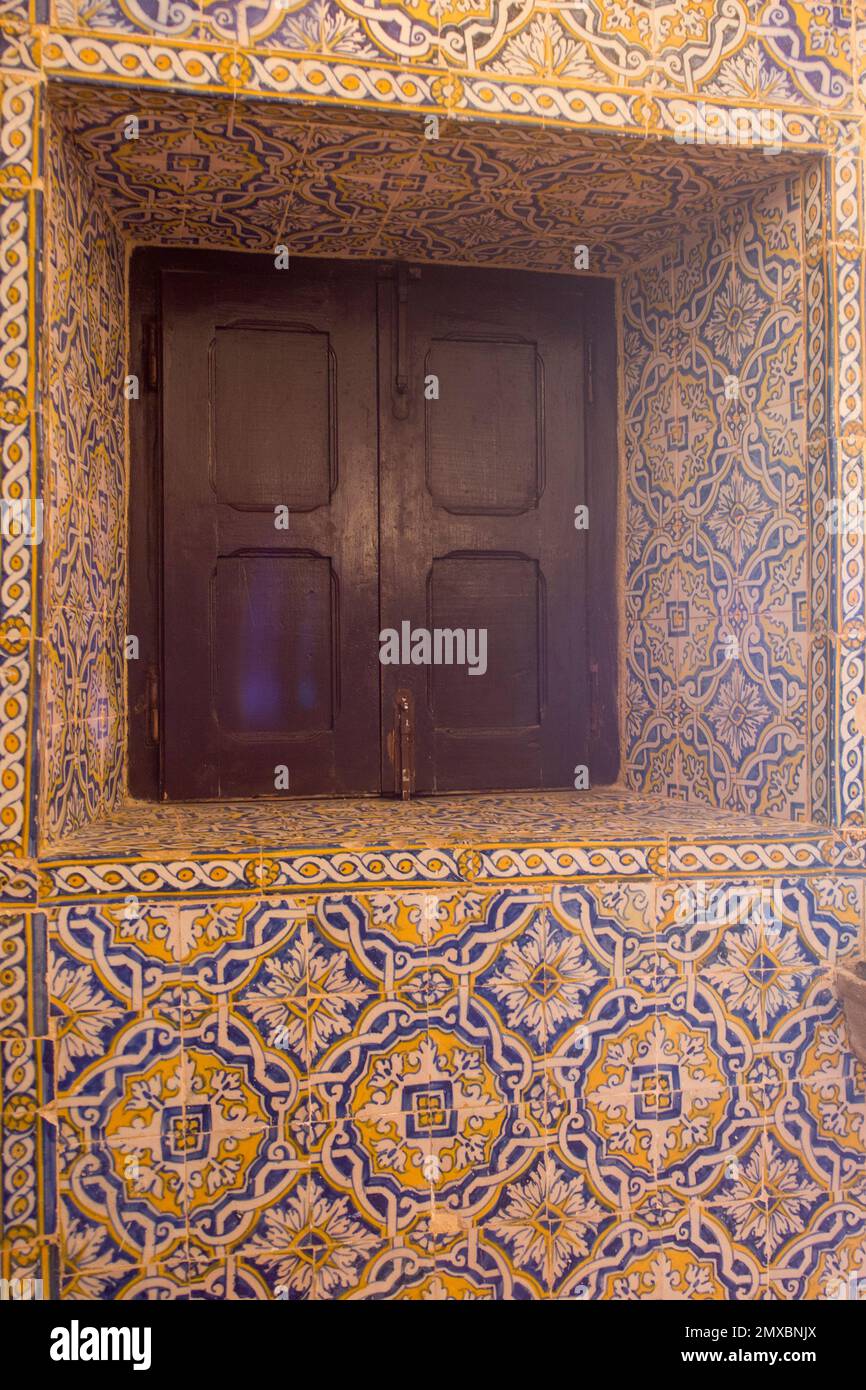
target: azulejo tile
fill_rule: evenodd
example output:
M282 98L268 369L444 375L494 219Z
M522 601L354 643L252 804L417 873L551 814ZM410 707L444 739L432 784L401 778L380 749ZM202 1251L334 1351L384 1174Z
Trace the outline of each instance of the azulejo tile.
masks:
M753 1147L728 1166L728 1180L718 1195L714 1194L710 1205L714 1215L728 1227L737 1241L746 1244L769 1266L784 1264L786 1248L801 1241L803 1233L820 1225L832 1205L846 1195L841 1191L840 1174L835 1175L836 1187L833 1191L834 1176L815 1164L815 1150L808 1140L804 1149L800 1142L805 1133L797 1127L771 1124L759 1137Z
M671 1186L663 1183L655 1183L648 1188L633 1205L631 1214L635 1222L639 1223L650 1235L673 1229L687 1210L687 1200Z
M46 947L46 919L43 913L0 913L0 1037L44 1037L47 1032Z
M796 5L790 1L781 8L769 3L758 7L749 29L750 45L754 50L762 86L770 85L785 99L830 108L850 105L852 93L853 39L853 9L846 1Z
M551 1150L545 1149L535 1159L527 1171L501 1191L495 1205L482 1217L481 1236L487 1247L499 1250L507 1260L516 1277L532 1284L536 1297L554 1296L566 1280L573 1285L580 1270L603 1235L616 1221L616 1212L598 1198L586 1173L570 1169Z
M0 1238L5 1249L25 1247L55 1233L56 1200L53 1126L43 1117L54 1091L54 1048L50 1040L15 1037L0 1041L0 1113L3 1117L2 1150L2 1187L0 1191Z
M84 1276L114 1296L318 1298L766 1297L768 1268L789 1271L788 1254L831 1206L861 1209L862 1102L823 970L851 949L863 907L857 881L773 879L779 916L805 968L785 977L793 995L780 1030L751 1028L712 976L727 943L724 970L739 969L737 952L775 952L784 975L772 914L743 922L766 882L747 880L721 910L700 899L695 883L574 884L549 890L436 890L430 907L423 893L327 894L318 901L254 900L221 918L189 903L190 921L202 925L183 964L177 999L167 985L165 1007L180 1035L161 1057L136 1048L143 1021L124 1012L106 1046L116 1054L107 1069L90 1061L61 1101L61 1189L85 1265ZM301 1030L275 1046L270 1010L285 1006ZM145 960L176 970L164 931ZM131 1251L105 1216L111 1202L134 1235ZM330 1020L317 1053L306 1025L314 1012ZM440 965L451 987L443 1002L429 982ZM71 1254L64 1263L64 1284L75 1298L77 1274ZM509 1019L514 989L528 992L529 1005ZM128 968L128 944L106 936Z
M674 1235L655 1245L651 1258L632 1272L640 1275L635 1286L630 1278L626 1287L636 1287L639 1296L664 1299L715 1300L737 1300L761 1297L765 1284L763 1264L746 1247L729 1239L723 1227L708 1213L702 1212L698 1223L691 1214L683 1220Z
M61 1195L59 1227L59 1297L71 1300L87 1300L113 1298L134 1269L134 1260L123 1244L112 1239L106 1227L89 1211L81 1209L75 1202Z
M708 1214L691 1209L662 1234L652 1234L630 1222L613 1229L606 1240L577 1274L578 1287L586 1290L582 1297L630 1301L718 1301L761 1297L763 1266L746 1249L733 1245L725 1229ZM559 1297L573 1297L574 1280L565 1283Z
M855 955L861 930L864 888L860 879L818 876L809 880L773 879L757 880L699 879L672 884L661 891L658 948L684 965L688 973L700 973L711 980L714 969L742 972L752 968L766 973L792 971L811 973Z
M851 1075L857 1064L849 1049L842 1009L827 972L821 972L807 982L797 1003L783 1012L776 1021L769 1022L764 1037L755 1048L755 1054L772 1059L785 1070L786 1078L793 1081L816 1069L823 1075Z
M252 1233L237 1252L245 1268L253 1269L266 1283L272 1297L283 1300L340 1298L368 1284L367 1268L388 1246L380 1228L357 1210L350 1196L333 1188L319 1169L302 1173L280 1199L267 1207Z
M624 1018L608 1032L589 1038L585 1059L580 1068L563 1066L557 1058L555 1072L573 1077L574 1101L559 1127L557 1141L575 1164L590 1165L612 1200L628 1208L631 1200L650 1191L658 1180L674 1182L684 1193L707 1193L720 1179L725 1163L763 1122L759 1110L733 1081L742 1071L744 1051L736 1034L720 1029L711 1010L683 1010L687 989L658 1012L651 1006Z
M536 1056L546 1056L557 1049L558 1042L585 1014L591 1002L609 983L607 964L593 956L587 941L563 926L547 906L538 909L524 929L498 948L486 967L472 979L472 995L493 1011L502 1028L519 1036Z
M862 1066L858 1066L852 1074L814 1079L808 1078L790 1085L767 1119L767 1135L781 1153L796 1155L797 1171L803 1173L803 1181L838 1199L844 1196L860 1201L864 1143L866 1136L866 1091Z
M465 1222L472 1223L494 1202L500 1189L528 1166L534 1155L545 1147L545 1138L521 1110L491 1103L482 1093L460 1109L445 1110L435 1090L420 1097L417 1109L383 1115L363 1114L332 1127L323 1145L320 1163L322 1174L333 1187L351 1194L356 1207L386 1234L395 1236L414 1226L431 1208L431 1202Z
M557 885L551 890L550 914L579 937L611 978L621 985L630 974L633 961L638 958L644 945L655 938L659 905L659 886L657 881L632 884L622 881L608 884Z
M142 1012L163 986L180 982L181 972L177 946L177 908L171 904L144 901L130 894L121 904L54 909L49 918L49 988L52 1012L55 1016L123 1010Z
M40 761L41 831L53 836L86 823L115 805L123 783L117 764L119 712L123 709L125 673L118 660L108 616L124 608L123 484L124 254L121 240L71 142L60 137L53 114L47 118L46 171L51 270L47 280L46 394L50 426L46 435L46 485L52 500L47 529L48 551L44 633L41 660L40 736L44 754Z
M399 980L402 969L437 960L441 953L447 953L449 962L462 961L464 969L472 967L476 957L466 943L478 952L490 950L495 942L504 939L526 921L541 899L541 894L531 889L514 890L429 885L419 890L391 891L319 898L316 918L334 939L353 951L365 970L383 980Z
M194 1080L187 1100L177 1070L163 1069L164 1086L153 1067L116 1101L97 1143L85 1139L96 1127L70 1119L62 1129L60 1188L67 1215L69 1262L102 1269L120 1264L170 1263L184 1256L188 1231L215 1260L247 1232L261 1207L276 1199L293 1177L306 1169L306 1161L282 1132L268 1128L237 1073L224 1067L207 1075L208 1090ZM207 1113L218 1107L229 1107L234 1123L217 1125Z
M664 338L657 336L655 352L667 352L667 386L647 375L652 348L645 346L645 365L625 397L626 438L646 439L655 399L668 398L667 418L677 420L676 433L648 455L644 443L627 454L635 529L628 597L628 764L633 784L673 791L686 799L805 819L812 811L807 694L811 656L804 581L809 525L805 503L806 349L802 323L803 184L782 177L767 191L716 218L713 235L691 233L649 272L633 275L626 301L627 322L640 351L643 299L658 298L658 277L668 293ZM657 527L643 498L668 498L675 526Z
M37 890L37 868L33 861L12 857L0 857L0 900L5 906L22 907L36 904Z
M151 1097L150 1107L146 1102L142 1113L149 1123L173 1096L179 1111L182 1104L181 1011L178 991L170 991L162 1002L165 1011L140 1015L120 1009L73 1016L69 1035L62 1029L57 1044L62 1063L58 1070L55 1111L61 1120L80 1130L87 1142L107 1142L131 1115L127 1115L126 1105L134 1106L133 1093Z
M788 1243L773 1260L769 1268L769 1282L778 1297L796 1300L819 1299L862 1301L866 1295L866 1222L863 1212L845 1203L833 1203L819 1210L803 1231Z
M495 1300L522 1301L532 1296L526 1283L511 1276L505 1261L492 1254L482 1243L465 1241L438 1257L434 1264L396 1254L378 1263L371 1272L377 1282L369 1281L367 1287L374 1291L372 1297L411 1301L491 1301Z

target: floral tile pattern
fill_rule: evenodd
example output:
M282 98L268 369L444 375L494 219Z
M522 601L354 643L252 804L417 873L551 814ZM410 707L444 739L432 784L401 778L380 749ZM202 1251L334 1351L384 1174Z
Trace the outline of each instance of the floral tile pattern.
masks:
M51 230L46 292L50 326L46 391L48 415L46 477L49 561L43 583L43 632L40 667L41 797L43 833L56 835L86 823L115 806L122 790L124 689L111 652L118 620L125 612L125 481L123 397L123 251L117 232L94 193L83 162L48 125L48 214Z
M131 107L127 93L78 88L55 96L56 108L121 230L135 242L272 250L277 241L301 255L354 255L572 271L576 239L590 245L592 269L613 274L669 245L673 224L680 234L713 211L714 201L741 200L766 180L766 170L737 148L684 148L674 160L670 148L556 130L548 134L542 147L514 126L490 125L469 132L457 121L442 122L431 140L416 116L393 115L386 126L372 129L364 114L325 107L312 131L303 109L244 101L227 102L151 93L134 111L138 125L133 139L127 135ZM780 173L791 166L791 155L779 150L773 163Z
M64 1053L70 1006L65 963L58 973L58 1089L52 1113L58 1123L61 1279L65 1297L132 1297L146 1269L176 1297L338 1298L759 1297L769 1278L813 1278L834 1219L850 1232L849 1259L861 1260L865 1095L826 982L828 964L853 950L864 925L861 878L836 891L832 880L746 884L706 906L698 884L665 893L659 887L575 885L543 891L505 889L480 893L349 893L254 902L227 912L204 903L180 909L203 927L140 1014L121 1007L72 1063ZM122 934L110 909L60 908L55 929L99 974L121 978L139 948ZM768 902L778 904L781 926L761 915ZM699 1236L685 1222L686 1209L700 1212ZM92 992L77 1007L99 1005Z
M626 373L626 432L630 528L626 588L629 620L626 757L631 785L696 801L803 819L824 819L828 812L810 783L812 722L828 697L826 685L810 683L812 637L823 616L811 606L810 523L816 480L805 469L808 430L823 428L820 415L806 427L807 350L803 312L804 183L786 179L744 205L718 216L707 255L705 234L686 238L676 251L630 277L625 290L625 348L634 365Z
M167 8L147 0L53 0L51 18L55 25L101 33L240 46L265 56L285 50L363 64L369 60L482 73L490 80L517 79L592 87L668 88L691 93L702 90L737 100L769 95L780 104L839 106L851 98L852 26L846 4L771 4L737 0L720 10L713 0L665 0L660 5L631 0L617 6L598 0L577 7L572 4L535 5L532 0L436 4L429 0L395 0L375 7L360 0L301 0L231 5L179 3Z

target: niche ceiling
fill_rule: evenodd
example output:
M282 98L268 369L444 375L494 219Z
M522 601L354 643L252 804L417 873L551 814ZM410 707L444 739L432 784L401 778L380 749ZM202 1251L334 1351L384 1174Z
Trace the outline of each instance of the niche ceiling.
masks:
M427 139L421 114L379 114L360 110L62 84L51 97L60 120L79 147L121 233L134 243L269 251L283 243L295 254L505 266L574 273L575 245L588 246L590 272L616 275L655 255L717 213L803 164L801 155L723 146L687 146L559 129L529 129L505 122L441 120L437 139Z

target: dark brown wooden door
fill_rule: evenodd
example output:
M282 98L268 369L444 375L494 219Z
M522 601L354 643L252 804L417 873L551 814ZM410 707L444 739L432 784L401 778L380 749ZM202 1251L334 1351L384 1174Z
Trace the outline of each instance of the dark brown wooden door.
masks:
M586 643L586 535L574 530L575 507L584 502L584 301L579 281L504 272L425 267L380 288L380 544L382 629L439 632L475 632L475 675L450 637L441 638L439 665L383 665L383 785L394 784L388 746L396 691L409 690L414 704L417 792L572 786L575 766L590 762L590 674ZM482 671L479 631L486 632L486 670Z
M374 793L380 791L378 646L376 280L373 268L311 261L261 274L163 272L163 617L162 786L169 798Z

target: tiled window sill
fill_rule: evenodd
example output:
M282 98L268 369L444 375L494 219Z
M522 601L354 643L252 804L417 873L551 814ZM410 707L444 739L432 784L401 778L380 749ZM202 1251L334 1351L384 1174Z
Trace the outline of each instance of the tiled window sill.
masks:
M169 857L296 850L453 846L638 843L662 845L671 840L770 839L828 835L826 828L686 804L611 787L590 791L524 792L456 795L417 799L408 803L377 798L239 801L196 803L152 803L131 801L112 814L43 847L39 858L44 862L132 856Z

